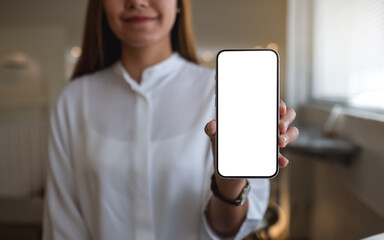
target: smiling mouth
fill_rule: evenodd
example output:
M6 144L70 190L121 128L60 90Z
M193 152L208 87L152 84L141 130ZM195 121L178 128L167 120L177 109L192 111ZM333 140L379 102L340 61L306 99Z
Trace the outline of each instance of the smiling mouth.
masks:
M135 17L127 18L123 19L123 21L128 23L137 24L149 22L153 21L157 19L157 17L147 17L137 16L139 17Z

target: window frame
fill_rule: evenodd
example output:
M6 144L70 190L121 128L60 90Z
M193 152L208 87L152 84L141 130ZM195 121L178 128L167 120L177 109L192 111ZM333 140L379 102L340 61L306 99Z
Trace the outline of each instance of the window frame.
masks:
M314 80L313 76L314 72L314 56L313 52L314 44L314 9L315 5L313 0L288 0L287 9L287 61L286 84L285 94L287 97L286 101L288 105L295 107L302 105L320 105L331 108L335 105L341 106L346 114L350 113L355 116L365 116L362 118L367 118L384 122L384 109L372 107L359 107L350 105L346 99L338 98L315 98L313 90Z

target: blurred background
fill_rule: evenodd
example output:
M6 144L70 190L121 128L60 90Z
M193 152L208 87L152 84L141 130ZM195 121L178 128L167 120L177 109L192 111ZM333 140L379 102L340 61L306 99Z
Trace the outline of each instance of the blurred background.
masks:
M299 128L301 135L295 143L282 151L291 160L288 168L281 170L279 176L271 180L271 204L265 220L249 239L361 239L384 231L384 53L384 0L244 0L240 1L220 0L192 0L193 18L198 54L201 64L215 68L215 57L218 51L225 48L273 48L279 52L281 59L281 98L297 110L297 119L295 123ZM42 202L46 172L48 117L49 110L63 87L67 84L73 67L81 53L80 47L86 4L86 0L53 1L49 0L1 0L0 5L0 239L41 239Z

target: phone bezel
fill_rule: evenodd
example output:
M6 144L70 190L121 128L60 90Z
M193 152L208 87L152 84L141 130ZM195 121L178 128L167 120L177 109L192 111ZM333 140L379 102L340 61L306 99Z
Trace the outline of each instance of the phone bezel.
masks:
M280 95L280 58L278 52L273 49L265 48L261 49L224 49L218 52L216 59L216 72L215 78L216 83L215 90L216 118L217 129L215 143L215 170L220 177L225 178L273 178L278 175L279 171L278 161L279 153L278 137L279 135L279 123L280 113L279 109ZM269 51L273 52L276 56L277 60L276 68L277 74L277 90L276 88L277 94L276 105L277 111L276 122L277 126L276 127L277 131L276 136L276 171L272 175L262 176L226 176L222 175L219 171L218 140L219 130L218 107L219 106L218 95L219 76L218 72L219 66L219 55L222 53L229 51Z

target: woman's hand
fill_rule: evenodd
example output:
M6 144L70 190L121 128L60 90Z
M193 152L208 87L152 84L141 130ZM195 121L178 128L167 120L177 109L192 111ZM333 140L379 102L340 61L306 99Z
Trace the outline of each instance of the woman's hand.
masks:
M284 148L290 143L296 140L299 135L299 130L295 127L291 127L289 126L294 120L296 116L296 113L293 108L287 108L286 104L280 99L280 115L279 130L280 134L278 140L279 147ZM212 120L206 124L205 129L206 134L208 135L211 141L213 153L215 157L215 151L216 151L215 147L216 135L216 121ZM290 161L279 153L279 168L283 168L287 166Z
M242 206L233 206L226 203L215 197L212 197L209 203L208 211L206 213L207 218L209 223L216 233L223 237L227 237L235 235L239 230L244 219L248 208L248 199ZM279 147L284 147L289 143L294 141L298 137L299 133L297 127L288 127L294 121L296 114L292 108L287 108L284 102L280 100L280 117L279 128L280 134L278 140ZM228 199L232 199L235 200L239 195L246 184L246 179L227 179L219 177L216 171L216 166L215 168L215 177L218 190L220 194ZM206 124L205 129L206 134L208 135L211 141L213 153L215 157L216 125L216 121L213 120ZM289 161L279 153L279 167L281 168L286 167Z
M279 147L283 148L287 146L287 144L291 143L297 139L299 135L299 130L295 127L291 127L289 126L294 120L296 116L296 113L293 108L287 108L286 103L285 105L284 101L280 100L280 115L279 130L280 134L278 138L278 141ZM290 161L279 153L279 168L283 168L287 166L289 162Z

